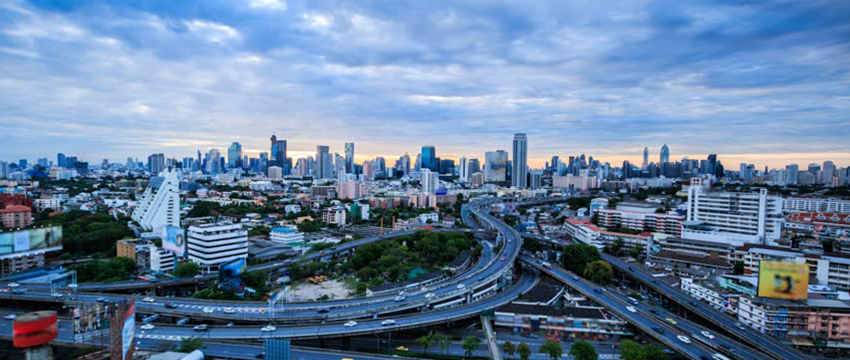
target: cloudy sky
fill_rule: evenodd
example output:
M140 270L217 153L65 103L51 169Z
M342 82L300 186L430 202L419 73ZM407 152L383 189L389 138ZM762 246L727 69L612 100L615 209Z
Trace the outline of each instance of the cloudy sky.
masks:
M530 164L537 167L552 155L590 154L607 161L637 160L646 145L656 161L661 144L669 144L673 159L716 153L731 168L744 161L773 166L831 160L850 166L850 8L845 1L552 1L292 1L276 0L200 1L35 1L5 0L0 5L0 160L50 158L60 151L97 162L104 157L116 162L157 152L179 158L238 140L251 155L267 150L271 133L288 140L292 157L313 153L318 143L342 153L344 141L356 142L359 161L376 156L395 158L406 151L415 154L421 145L436 145L438 157L483 156L484 150L510 149L513 132L528 133Z

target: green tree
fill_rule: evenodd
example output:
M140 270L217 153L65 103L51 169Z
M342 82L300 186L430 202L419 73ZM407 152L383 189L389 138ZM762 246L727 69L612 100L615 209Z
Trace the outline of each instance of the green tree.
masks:
M613 276L613 269L609 263L603 260L598 260L591 263L585 268L584 277L598 284L602 285L606 285L612 280Z
M186 262L180 263L175 267L174 275L178 277L191 277L199 274L200 270L199 265L193 262L190 261Z
M248 235L250 237L258 236L261 237L268 237L270 234L271 230L268 226L258 225L253 227L253 228L249 230Z
M640 244L639 244L637 245L636 245L630 250L629 255L633 258L638 259L642 258L642 257L644 253L644 246Z
M549 356L551 360L558 360L561 356L563 352L563 349L559 342L549 339L540 347L539 352L545 354Z
M517 352L520 357L521 360L527 360L531 357L532 352L530 348L525 342L521 342L518 346L517 348Z
M439 332L432 335L432 342L435 344L445 353L449 347L450 341L449 337Z
M202 217L211 216L214 211L218 209L218 204L213 202L204 201L194 202L192 210L191 208L187 216L191 218L192 217Z
M572 344L569 354L571 356L576 360L598 360L598 355L590 342L582 340L579 340Z
M663 351L661 347L655 344L649 344L644 346L644 354L646 360L669 360L669 355Z
M257 295L265 294L269 290L268 287L269 276L268 272L264 271L251 271L245 273L241 275L242 279L245 283L245 285L252 288L256 291Z
M509 341L505 341L502 345L501 347L504 352L510 356L514 356L516 352L516 345Z
M423 347L425 354L427 354L428 350L432 345L432 339L430 335L423 335L415 340L416 343Z
M473 352L480 346L480 340L474 336L468 336L463 340L462 347L464 349L466 357L472 356Z
M188 353L192 352L192 351L201 349L205 348L205 345L203 339L199 337L189 337L181 340L176 350L177 352Z
M634 341L630 340L622 340L620 343L620 356L622 360L646 360L646 355L644 349L642 345Z
M566 269L578 274L584 274L585 268L591 262L601 259L601 257L597 248L591 245L585 244L571 244L564 247L563 254L563 264Z

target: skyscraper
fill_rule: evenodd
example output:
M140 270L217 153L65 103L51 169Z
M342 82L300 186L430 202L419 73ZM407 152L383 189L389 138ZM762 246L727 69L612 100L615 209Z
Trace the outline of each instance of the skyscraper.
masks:
M228 149L228 168L237 168L241 167L242 155L242 149L241 145L237 142L233 142Z
M480 163L478 158L471 158L473 159L469 159L469 167L470 177L476 173L477 173L481 172L481 168Z
M174 169L167 169L160 174L162 175L153 177L131 216L145 230L154 230L166 225L176 226L180 226L180 206L179 183L178 172Z
M421 149L421 168L426 168L434 172L438 172L438 166L436 152L434 146L423 146Z
M333 158L329 151L329 146L317 145L317 150L314 169L314 177L318 179L324 179L333 177Z
M795 185L798 183L799 165L797 164L790 164L786 166L786 177L787 181L786 184L791 185Z
M57 156L57 163L56 165L60 167L66 167L66 156L62 153L58 153Z
M527 187L527 138L525 134L521 133L514 134L513 143L513 153L511 186L518 189L522 189Z
M278 140L276 135L272 135L271 140L270 165L275 165L283 168L284 175L288 175L288 170L286 166L287 162L287 144L286 140Z
M349 174L355 174L354 163L354 158L355 148L354 143L345 143L345 172Z
M670 157L668 145L664 144L661 149L660 154L660 163L662 164L669 163L669 157Z
M161 153L157 154L153 154L148 157L148 170L154 177L164 170L165 166L165 161L164 154Z
M469 165L468 160L466 156L462 156L459 160L459 180L462 182L469 182L471 175L469 171Z
M437 189L439 181L438 180L438 173L430 171L429 169L423 168L420 174L421 176L420 181L423 192L431 194L435 193Z
M649 156L648 147L645 147L643 151L643 159L642 168L645 169L648 165L648 160Z

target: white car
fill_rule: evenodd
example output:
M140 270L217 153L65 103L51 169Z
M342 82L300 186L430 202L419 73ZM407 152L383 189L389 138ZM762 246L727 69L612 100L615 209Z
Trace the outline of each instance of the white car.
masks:
M263 332L272 332L276 330L276 327L272 325L268 325L261 328L262 333Z
M429 299L435 296L435 294L433 293L427 293L426 295L425 293L425 298L428 299Z
M630 312L635 313L636 311L636 309L635 308L631 306L627 306L626 309Z
M205 324L200 324L202 325L198 325L193 328L196 331L206 331L208 328L209 327Z
M12 282L8 284L8 287L14 288L20 286L19 284L15 282Z
M224 308L223 311L226 314L231 314L235 313L235 309L231 307L227 307L229 308Z
M691 340L687 337L682 335L678 335L677 337L680 341L684 343L689 344L691 343Z
M381 322L381 325L384 326L395 325L396 323L396 321L392 319L388 319Z
M203 275L199 274L197 275L195 275L194 278L196 279L200 279L204 277Z
M214 312L213 308L209 307L204 307L202 311L205 313L212 313Z
M404 301L405 300L405 296L399 295L400 296L396 296L395 299L396 302Z
M456 288L458 289L462 289L465 288L465 284L458 284Z
M144 302L149 302L151 303L155 301L156 300L151 297L146 297L141 300Z
M155 328L156 327L152 324L147 324L140 326L140 329L145 330L151 330Z
M702 331L701 334L705 337L709 339L714 339L715 337L714 335L707 331Z
M344 324L345 327L352 327L357 326L358 323L355 321L349 321Z
M62 298L63 296L63 294L61 293L56 293L52 294L52 297L55 298Z
M18 317L17 316L16 314L9 314L4 317L4 319L9 320L14 320Z

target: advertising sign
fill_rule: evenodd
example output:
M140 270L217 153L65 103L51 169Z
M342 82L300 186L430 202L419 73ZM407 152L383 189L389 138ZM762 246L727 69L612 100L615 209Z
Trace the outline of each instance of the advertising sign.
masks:
M33 347L49 343L58 336L58 319L56 311L38 311L36 312L28 313L20 316L15 319L13 325L13 346L20 348Z
M122 349L123 359L129 359L132 352L131 352L134 345L135 331L135 306L133 301L131 300L129 304L129 307L125 314L122 332Z
M10 257L29 252L39 252L58 251L62 249L62 226L52 226L48 227L0 233L0 259Z
M807 298L809 274L809 268L808 264L770 261L761 260L759 270L758 296L778 299L795 300L802 300Z
M245 258L239 258L221 264L219 270L219 288L233 291L241 295L245 290L245 285L240 276L246 271L246 262Z
M177 256L185 257L186 245L185 235L183 229L179 227L168 225L163 228L164 233L162 237L163 238L162 245L163 249L167 250L173 253Z

